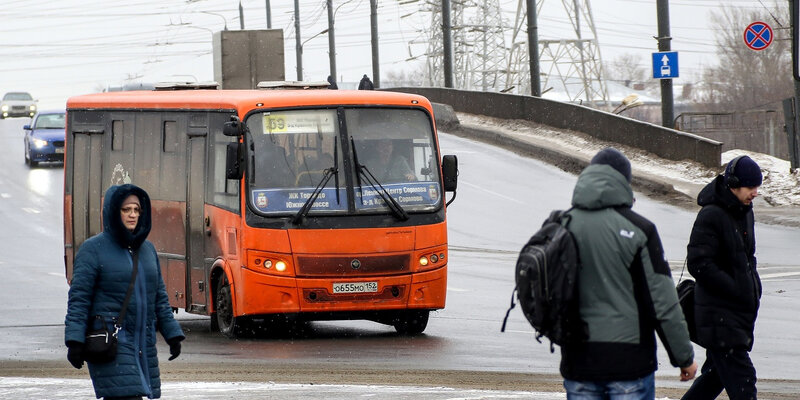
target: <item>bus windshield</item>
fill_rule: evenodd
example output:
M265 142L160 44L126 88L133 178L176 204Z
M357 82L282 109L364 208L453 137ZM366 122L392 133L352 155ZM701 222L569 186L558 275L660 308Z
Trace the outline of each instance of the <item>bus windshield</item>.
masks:
M435 143L430 116L418 109L359 107L347 107L338 109L271 111L252 114L246 121L253 145L249 178L249 197L252 207L259 213L270 216L285 216L298 212L313 195L316 188L319 193L311 205L307 215L379 213L390 213L386 200L395 203L408 213L433 211L441 205L442 197Z

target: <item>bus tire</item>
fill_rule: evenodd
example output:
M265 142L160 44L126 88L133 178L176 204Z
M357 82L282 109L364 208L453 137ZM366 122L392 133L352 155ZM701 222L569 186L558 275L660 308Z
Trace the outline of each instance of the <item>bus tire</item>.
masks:
M429 310L407 310L398 312L393 324L397 332L402 335L417 335L422 333L426 329L429 318Z
M210 331L213 332L220 332L218 320L218 316L216 312L215 312L210 315Z
M220 332L228 338L235 338L240 335L242 329L245 322L243 317L235 317L234 314L231 289L226 275L223 274L217 282L217 288L215 302L215 306L216 324Z

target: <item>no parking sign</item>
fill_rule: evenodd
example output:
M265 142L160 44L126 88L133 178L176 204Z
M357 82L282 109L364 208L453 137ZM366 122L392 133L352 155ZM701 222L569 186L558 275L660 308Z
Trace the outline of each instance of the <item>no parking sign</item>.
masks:
M773 33L772 29L768 24L758 21L760 22L753 22L744 30L743 37L745 43L750 49L758 51L766 49L773 41Z

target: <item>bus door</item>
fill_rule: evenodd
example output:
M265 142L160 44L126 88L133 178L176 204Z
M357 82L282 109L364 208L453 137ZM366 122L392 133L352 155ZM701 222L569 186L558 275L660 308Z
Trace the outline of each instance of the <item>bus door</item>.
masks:
M205 240L205 213L204 208L205 200L206 143L208 130L207 123L203 122L204 127L194 123L195 118L190 118L190 123L188 129L188 150L187 165L188 179L186 189L186 227L187 268L187 312L205 312L207 308L206 287L207 283L205 262L204 258L205 252L204 246Z
M67 275L71 276L72 261L79 247L88 238L102 231L101 219L102 211L101 201L103 192L101 177L103 146L105 127L98 119L98 124L80 123L73 122L71 126L72 144L69 149L72 153L71 160L73 167L68 178L72 196L72 249L66 249L72 252L72 256L68 258L68 268ZM77 116L72 116L74 121L78 120Z

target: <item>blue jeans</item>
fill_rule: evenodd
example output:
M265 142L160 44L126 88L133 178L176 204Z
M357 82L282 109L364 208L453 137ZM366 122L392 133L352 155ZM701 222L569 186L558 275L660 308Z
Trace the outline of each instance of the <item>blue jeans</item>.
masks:
M564 386L567 392L567 400L653 400L655 397L655 386L654 373L652 373L640 379L625 381L582 381L564 380Z

